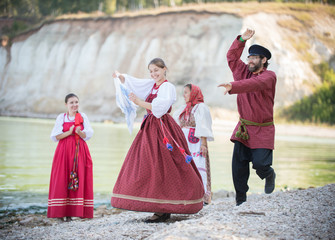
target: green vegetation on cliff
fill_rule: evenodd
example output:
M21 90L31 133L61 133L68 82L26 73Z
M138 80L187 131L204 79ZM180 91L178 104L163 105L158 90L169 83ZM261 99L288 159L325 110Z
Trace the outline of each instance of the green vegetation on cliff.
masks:
M335 74L333 69L329 67L328 63L322 63L314 67L315 72L318 73L323 83L315 90L314 94L305 97L291 106L284 109L282 111L279 115L289 120L295 120L303 122L324 123L334 125L335 123Z
M27 30L36 29L49 20L91 18L91 19L117 17L138 16L147 14L152 15L169 12L194 11L201 11L233 14L242 17L259 12L281 15L290 16L289 18L280 18L277 22L280 27L285 28L294 33L287 36L287 41L299 52L301 60L312 64L313 58L310 52L311 46L307 38L301 37L298 33L302 31L310 32L311 35L316 34L312 31L315 26L315 17L335 18L335 0L308 1L304 1L279 0L266 2L262 0L253 2L246 0L238 0L233 2L230 0L196 0L92 0L2 0L0 3L0 16L3 23L0 27L0 35L7 35L10 40L21 33ZM322 80L322 84L316 88L314 95L305 97L293 105L284 109L280 112L279 116L289 120L320 123L335 124L335 76L334 72L327 63L322 63L314 68ZM324 31L313 36L317 39L331 49L335 49L335 39L330 31Z
M148 9L155 9L161 7L170 7L181 6L189 4L194 5L199 5L211 3L231 3L236 4L249 2L248 4L253 1L247 0L168 0L70 0L2 0L0 3L0 16L13 17L17 16L22 17L28 17L39 18L49 16L58 16L64 14L84 12L85 13L90 13L99 11L107 14L111 14L121 12ZM287 4L296 3L300 3L305 5L304 9L315 8L309 3L316 3L322 5L335 5L335 0L259 0L254 2L265 4L268 3L274 3L278 4L283 3ZM250 10L257 11L251 4ZM290 6L294 9L295 7Z

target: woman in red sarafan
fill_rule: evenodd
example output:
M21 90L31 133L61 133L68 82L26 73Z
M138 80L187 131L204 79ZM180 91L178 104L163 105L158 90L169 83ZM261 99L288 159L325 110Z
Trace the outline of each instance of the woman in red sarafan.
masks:
M53 160L50 180L48 206L47 217L52 218L58 218L62 219L66 216L66 221L70 221L72 217L93 218L93 169L91 156L86 141L92 137L93 133L91 126L86 114L78 112L79 104L79 99L75 94L71 93L65 97L65 104L68 110L67 112L61 114L57 117L56 122L51 134L51 139L58 143Z
M204 192L201 177L194 163L191 159L186 140L182 131L179 126L170 115L171 107L176 100L176 91L174 85L167 81L165 77L167 68L163 60L159 58L155 58L149 63L148 68L152 79L138 79L125 74L120 75L116 72L113 77L119 77L121 81L131 92L128 97L136 104L147 109L147 114L142 122L141 127L130 148L124 162L113 190L111 202L113 207L130 210L155 213L152 217L146 220L146 222L163 222L170 218L171 213L189 214L196 213L202 209Z

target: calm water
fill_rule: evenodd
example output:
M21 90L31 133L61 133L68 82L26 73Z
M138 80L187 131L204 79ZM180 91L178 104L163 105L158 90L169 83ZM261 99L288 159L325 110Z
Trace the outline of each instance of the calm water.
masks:
M54 124L54 120L15 118L0 117L0 216L11 211L45 212L47 207L48 190L49 180L53 156L57 144L50 140L49 136ZM276 191L286 188L293 188L315 186L321 186L335 182L335 138L329 139L306 137L291 137L276 135L276 149L274 153L274 167L277 174ZM111 192L126 154L137 132L139 125L134 126L134 133L130 136L125 124L97 123L91 123L95 132L93 138L87 142L93 159L94 175L95 206L102 204L109 204ZM214 125L215 141L209 143L212 175L212 187L214 191L223 190L233 191L233 185L231 177L231 160L233 145L229 140L233 126L218 126ZM250 192L263 192L264 183L252 170L249 182Z

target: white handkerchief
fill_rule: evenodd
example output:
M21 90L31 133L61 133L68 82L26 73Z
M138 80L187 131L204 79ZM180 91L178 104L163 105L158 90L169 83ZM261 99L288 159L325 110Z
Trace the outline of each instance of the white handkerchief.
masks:
M126 120L129 132L131 135L133 128L133 124L136 117L136 113L137 105L132 102L129 98L129 93L130 93L129 89L127 89L125 85L120 82L119 78L114 78L114 82L116 91L116 101L117 105L125 115Z

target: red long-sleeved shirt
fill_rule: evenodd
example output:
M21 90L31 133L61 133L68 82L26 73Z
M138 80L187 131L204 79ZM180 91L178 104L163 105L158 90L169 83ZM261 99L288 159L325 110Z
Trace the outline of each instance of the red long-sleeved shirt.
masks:
M265 70L257 74L250 72L247 65L240 59L246 43L239 41L240 35L234 40L227 54L227 58L228 64L233 74L234 82L231 82L232 88L229 94L238 94L237 99L238 111L241 118L258 123L273 122L273 109L275 93L276 79L276 75L273 71ZM256 126L246 126L249 135L249 139L245 140L235 137L237 130L240 125L240 121L235 128L230 140L233 141L238 141L242 143L246 146L252 149L261 148L274 149L275 126L273 125L264 127Z

